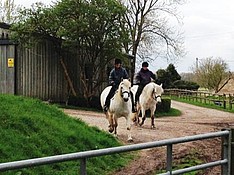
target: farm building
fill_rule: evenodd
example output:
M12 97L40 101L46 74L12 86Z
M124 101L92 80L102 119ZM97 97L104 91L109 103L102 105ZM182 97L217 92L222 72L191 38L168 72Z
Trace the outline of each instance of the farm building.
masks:
M78 96L82 94L83 89L81 81L81 74L78 66L77 66L77 57L68 53L61 58L56 51L50 38L49 38L38 43L29 48L23 46L19 44L16 44L9 40L10 33L9 30L10 26L4 23L0 23L1 38L0 39L0 93L3 93L21 95L31 97L35 97L45 101L62 102L67 101L68 96L71 95L72 91Z
M220 88L218 94L222 95L223 94L227 94L234 95L234 75L230 76L227 80L226 79Z

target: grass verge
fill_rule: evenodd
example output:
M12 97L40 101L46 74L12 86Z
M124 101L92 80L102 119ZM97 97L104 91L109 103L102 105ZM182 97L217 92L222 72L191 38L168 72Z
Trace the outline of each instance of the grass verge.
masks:
M6 95L0 94L0 136L0 161L1 163L48 156L84 151L119 146L121 145L113 136L94 127L90 127L80 120L72 118L66 115L54 105L49 105L42 102L40 100L10 95ZM88 159L87 164L87 174L98 175L103 174L118 169L126 164L132 158L132 154L117 154ZM17 170L7 171L1 174L15 174L19 175L22 174L26 175L33 174L53 175L76 174L79 172L79 160L42 166Z

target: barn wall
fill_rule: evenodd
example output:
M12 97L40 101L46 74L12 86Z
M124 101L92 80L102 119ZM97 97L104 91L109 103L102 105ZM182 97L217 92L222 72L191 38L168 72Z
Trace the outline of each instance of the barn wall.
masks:
M9 26L5 24L0 23L0 31L2 34L0 37L0 93L7 93L32 97L38 98L45 101L50 100L56 102L65 102L68 98L69 95L72 95L71 91L64 73L64 69L61 65L60 59L58 55L55 50L53 43L50 39L42 41L36 44L29 48L21 45L14 45L9 39ZM82 96L84 89L80 78L81 76L79 65L78 56L68 52L63 54L63 58L64 62L67 67L67 70L73 84L74 89L78 96ZM13 57L14 61L14 67L8 67L8 59ZM106 85L105 86L105 82L99 89L96 96L100 96L99 95ZM82 63L86 62L82 59ZM87 69L87 73L89 73L89 69ZM105 74L105 70L103 73Z
M68 90L67 83L65 79L62 67L60 63L59 57L50 41L44 41L41 43L39 43L34 46L35 47L29 48L19 46L18 48L16 76L16 82L17 86L16 93L20 95L39 98L43 100L49 100L58 102L62 102L66 100Z
M0 93L10 94L14 94L15 92L15 68L14 64L8 64L8 61L12 61L15 60L15 45L11 45L8 43L9 44L1 45L0 43Z

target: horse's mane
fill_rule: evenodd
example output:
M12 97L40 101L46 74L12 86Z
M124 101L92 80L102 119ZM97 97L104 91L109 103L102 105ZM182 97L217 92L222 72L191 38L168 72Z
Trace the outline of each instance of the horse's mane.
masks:
M129 87L131 87L131 82L127 79L123 79L120 83L118 89L119 91L121 87L121 84L123 84Z
M123 79L120 83L119 85L116 93L119 94L121 92L120 89L122 84L123 84L128 87L131 87L131 82L127 79Z
M155 83L151 82L145 86L143 90L143 94L144 92L146 96L151 96L152 92L155 87L155 85L154 87Z
M153 90L156 89L157 92L159 92L159 94L163 93L163 89L161 85L157 85L156 83L152 82L149 83L144 87L143 92L144 92L147 97L148 95L148 97L152 95Z

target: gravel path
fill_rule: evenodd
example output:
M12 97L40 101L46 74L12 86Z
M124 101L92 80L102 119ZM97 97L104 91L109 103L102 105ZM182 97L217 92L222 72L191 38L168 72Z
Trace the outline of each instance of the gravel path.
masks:
M182 111L182 115L178 117L164 117L155 119L155 123L156 129L150 129L150 119L146 118L145 124L141 127L132 125L132 135L134 142L132 143L127 143L126 126L124 117L119 119L118 133L118 137L124 144L131 144L140 143L159 140L180 137L217 131L219 131L224 128L230 127L234 127L234 114L211 109L204 108L191 105L174 101L172 101L172 108ZM140 156L125 168L114 174L116 175L144 175L151 174L155 169L165 168L165 160L166 154L164 146L163 148L158 148L141 151ZM220 139L216 138L217 139L210 139L202 141L191 142L184 144L180 144L173 146L173 161L178 162L185 156L195 150L204 161L215 161L220 159ZM78 117L87 123L92 126L96 126L106 131L108 130L108 122L103 113L99 113L87 111L65 109L64 112L73 117ZM215 167L207 170L202 174L211 175L220 175L220 167Z

